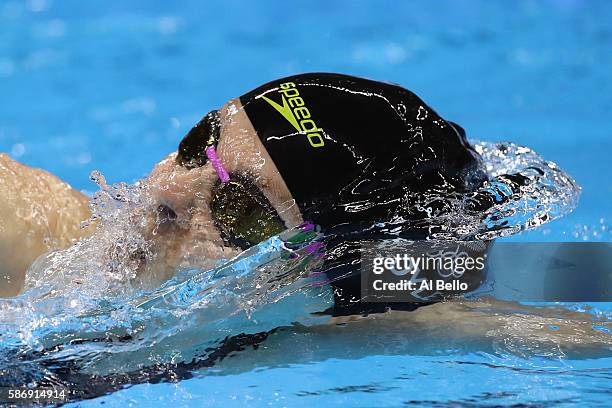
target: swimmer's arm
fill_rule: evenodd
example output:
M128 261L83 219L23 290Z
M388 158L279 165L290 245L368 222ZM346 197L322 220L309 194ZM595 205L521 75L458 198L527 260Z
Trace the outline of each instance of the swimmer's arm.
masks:
M80 229L80 223L90 217L90 211L88 207L88 198L48 172L23 165L11 159L8 155L0 153L0 297L17 295L24 284L26 270L37 257L48 251L67 247L80 238L90 234L94 228Z

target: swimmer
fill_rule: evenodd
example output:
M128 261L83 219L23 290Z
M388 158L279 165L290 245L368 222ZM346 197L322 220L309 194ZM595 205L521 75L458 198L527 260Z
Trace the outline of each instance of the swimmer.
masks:
M374 223L401 217L414 221L407 237L414 239L427 238L432 232L427 212L406 211L406 203L429 191L445 194L471 194L472 211L482 211L499 201L499 196L479 191L487 179L477 153L468 142L463 128L445 120L413 93L397 85L332 73L312 73L288 77L269 82L209 113L187 133L177 149L154 167L147 180L155 199L154 207L148 209L149 223L146 233L157 261L143 259L138 272L167 279L178 269L197 265L197 260L230 258L243 250L287 229L309 222L317 224L331 237L354 237L375 236ZM14 296L21 290L27 268L41 254L54 249L64 248L93 232L95 225L83 230L79 224L90 216L87 197L43 170L28 168L0 154L0 259L3 264L0 279L0 296ZM345 265L340 257L331 262L328 274L335 283L337 305L346 301L343 291L354 293L355 279L337 279L343 272L337 265ZM519 175L508 176L517 187L526 182Z

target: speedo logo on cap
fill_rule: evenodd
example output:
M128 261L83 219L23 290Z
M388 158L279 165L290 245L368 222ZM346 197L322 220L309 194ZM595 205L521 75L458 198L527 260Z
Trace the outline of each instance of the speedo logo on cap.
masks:
M263 95L257 96L263 99L275 109L300 133L305 133L311 146L316 148L324 146L324 140L321 135L322 129L319 129L314 121L311 117L311 113L305 105L304 100L300 97L300 93L293 82L288 82L280 84L279 94L281 94L282 105Z

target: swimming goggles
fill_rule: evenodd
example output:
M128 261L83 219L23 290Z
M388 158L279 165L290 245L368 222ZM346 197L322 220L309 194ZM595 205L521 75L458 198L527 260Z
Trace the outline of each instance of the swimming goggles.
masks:
M220 120L218 111L211 111L197 125L193 127L180 143L176 160L179 165L190 169L203 166L210 161L220 179L213 188L210 207L213 220L223 239L229 244L246 249L285 230L285 225L276 210L250 177L246 174L229 174L223 167L216 153L216 149L220 134Z

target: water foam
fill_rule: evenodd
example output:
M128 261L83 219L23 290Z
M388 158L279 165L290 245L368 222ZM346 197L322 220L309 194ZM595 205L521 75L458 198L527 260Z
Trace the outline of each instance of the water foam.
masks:
M143 232L147 224L147 213L156 204L146 180L131 184L121 183L108 186L100 173L94 172L91 179L101 188L91 198L92 218L88 223L97 223L96 233L67 249L50 253L40 258L28 271L26 291L17 298L0 300L0 355L5 369L26 356L34 365L29 372L53 376L38 363L46 361L79 362L79 370L105 372L130 371L138 367L172 361L190 361L212 350L230 336L240 333L255 333L314 318L308 313L321 310L331 303L330 293L321 287L313 287L310 273L319 261L310 257L306 262L308 241L289 252L279 237L273 237L229 261L222 261L214 268L194 268L183 270L160 287L150 290L138 284L137 270L143 258L154 263L156 255ZM497 194L507 194L506 200L481 213L469 210L470 195L444 196L429 194L418 200L419 211L436 208L437 214L432 210L428 222L439 227L436 238L460 240L498 238L537 227L572 211L577 204L580 190L576 183L554 163L545 160L530 149L509 143L478 142L474 146L480 154L491 179L482 189ZM517 191L503 185L497 175L520 173L530 181ZM396 219L389 222L389 231L401 230L406 220Z

